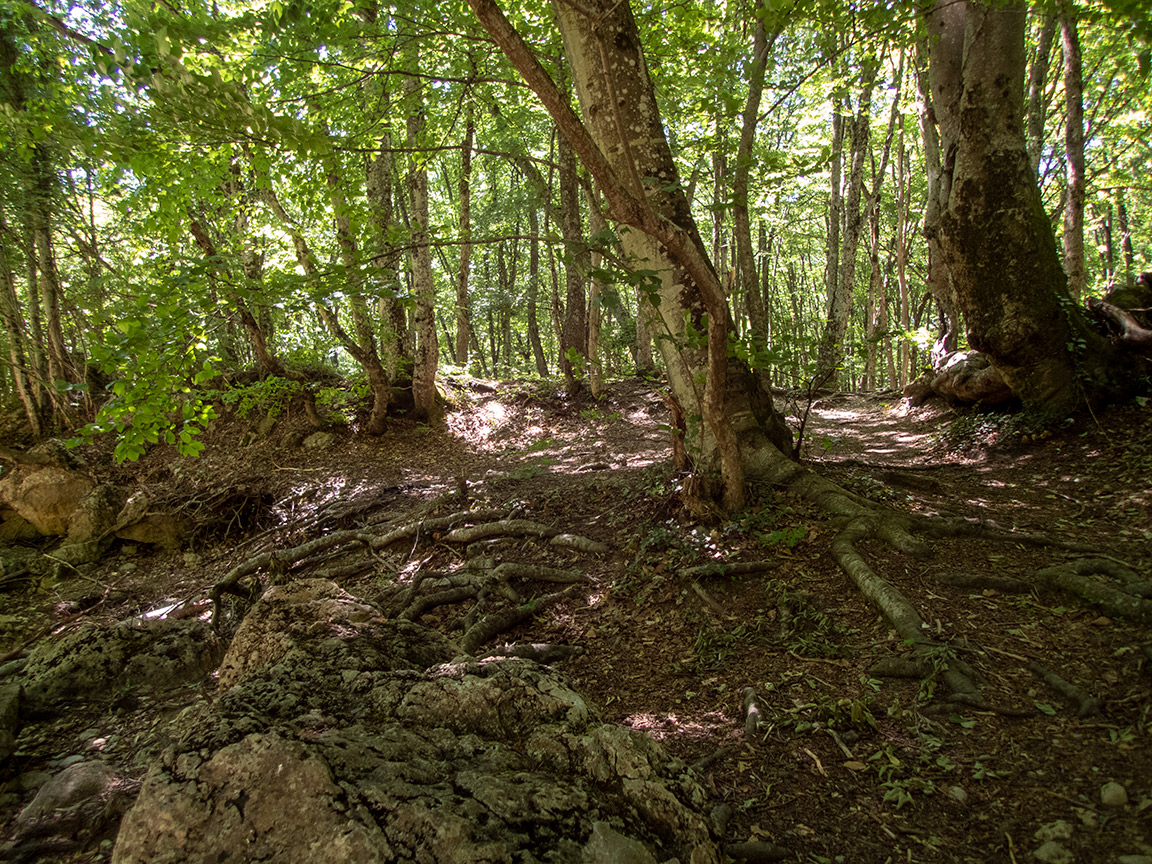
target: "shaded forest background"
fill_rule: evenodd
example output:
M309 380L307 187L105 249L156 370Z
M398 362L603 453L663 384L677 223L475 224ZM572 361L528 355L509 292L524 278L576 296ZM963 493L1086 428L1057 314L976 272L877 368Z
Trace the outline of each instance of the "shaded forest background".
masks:
M638 311L656 302L652 273L625 255L594 188L549 118L462 4L347 2L37 4L1 2L0 304L5 327L6 393L21 400L29 431L117 435L117 457L132 459L161 439L192 453L215 400L274 409L301 394L321 424L370 395L360 426L381 433L389 416L436 418L435 373L448 365L502 379L563 373L570 389L598 391L604 376L660 371L649 319ZM884 5L684 3L634 10L681 183L730 303L735 329L730 351L787 388L825 382L832 367L842 390L902 388L945 352L963 346L963 327L944 328L938 265L925 233L933 163L941 159L927 77L929 43L918 10ZM1076 301L1131 285L1152 256L1147 25L1120 4L1037 4L1028 15L1027 145ZM561 88L571 86L550 7L525 3L509 13ZM322 366L334 366L351 381L351 392L326 381ZM681 340L704 339L690 325Z

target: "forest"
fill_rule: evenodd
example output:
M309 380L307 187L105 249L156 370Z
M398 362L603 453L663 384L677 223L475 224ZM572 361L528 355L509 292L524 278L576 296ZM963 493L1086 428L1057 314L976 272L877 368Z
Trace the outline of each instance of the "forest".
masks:
M256 0L0 0L0 653L0 856L19 861L393 861L404 862L1051 861L1152 862L1152 524L1149 384L1152 356L1152 21L1140 0L936 0L924 4L593 0Z

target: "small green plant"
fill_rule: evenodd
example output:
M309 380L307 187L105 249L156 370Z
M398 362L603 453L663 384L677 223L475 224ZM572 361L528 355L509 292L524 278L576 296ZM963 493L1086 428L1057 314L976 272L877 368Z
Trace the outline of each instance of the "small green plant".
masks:
M354 417L356 405L368 395L369 387L367 380L352 381L349 387L323 387L318 390L316 396L316 403L318 408L325 411L327 419L331 422L344 423L350 423Z
M249 385L229 388L218 392L219 399L227 406L232 407L239 418L244 418L253 410L264 412L271 417L277 417L283 412L294 397L302 391L303 384L273 375Z

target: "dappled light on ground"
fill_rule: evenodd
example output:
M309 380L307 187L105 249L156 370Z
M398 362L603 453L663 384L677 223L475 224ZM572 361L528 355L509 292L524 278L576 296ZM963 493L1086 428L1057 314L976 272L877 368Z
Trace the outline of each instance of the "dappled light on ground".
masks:
M81 580L62 581L49 609L34 593L10 608L36 625L81 611L89 623L131 622L148 610L204 616L205 590L220 575L253 557L394 523L416 526L399 541L375 550L360 544L252 571L253 591L323 576L351 594L368 620L420 589L443 593L444 604L406 607L412 626L459 643L478 619L553 598L474 649L488 671L513 661L489 653L511 645L561 653L554 667L605 723L650 737L697 771L708 801L733 808L729 839L769 839L801 860L1004 862L1009 838L1020 861L1032 854L1036 832L1063 819L1075 827L1069 844L1088 862L1098 848L1142 855L1152 806L1148 630L1053 589L1036 575L1069 557L1058 544L1080 544L1147 570L1152 551L1148 483L1152 445L1146 413L1110 413L1101 432L1089 426L1033 441L996 416L960 417L939 405L903 416L883 399L843 395L821 400L813 409L804 454L810 465L861 498L900 513L946 513L1013 532L1028 543L957 537L931 540L931 555L915 558L869 540L868 562L915 605L943 661L959 657L979 675L990 710L950 702L938 676L891 677L877 667L910 659L910 649L831 557L837 527L802 497L756 486L749 510L714 524L700 524L682 507L682 477L672 468L662 400L637 381L612 382L603 401L565 399L553 387L460 383L447 431L403 426L372 440L343 434L329 451L235 443L241 432L222 426L211 451L176 481L158 451L116 476L126 486L142 478L200 501L218 486L249 488L263 510L220 514L219 535L205 531L179 552L125 544ZM188 708L221 701L208 683L155 695L131 693L113 709L80 701L63 717L33 720L21 736L21 772L49 771L103 739L100 757L141 777L178 729L170 724ZM488 510L536 528L459 541L444 527L420 527L425 516ZM1100 718L1083 718L1028 667L1036 661L1055 669L1103 705ZM513 574L462 600L448 596L499 562ZM582 536L608 550L588 553L550 542L549 531ZM764 562L756 573L727 577L701 564ZM1122 783L1129 804L1110 808L1099 803L1103 784ZM224 625L250 616L250 599L225 600ZM745 724L746 689L758 693L759 728ZM354 617L332 633L349 642L363 622Z

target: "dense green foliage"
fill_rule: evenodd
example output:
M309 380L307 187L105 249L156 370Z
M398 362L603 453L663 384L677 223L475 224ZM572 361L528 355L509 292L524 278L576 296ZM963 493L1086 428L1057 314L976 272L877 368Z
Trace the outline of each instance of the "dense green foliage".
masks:
M563 271L579 252L561 243L556 141L550 120L460 3L315 0L171 4L0 0L0 234L9 390L15 396L23 372L28 401L47 425L119 433L119 457L134 458L150 442L168 440L193 453L212 398L242 370L261 363L247 315L276 359L290 368L336 360L346 375L362 374L348 348L376 339L398 383L403 381L413 303L408 176L419 168L430 177L430 237L442 362L452 364L462 243L472 243L468 315L472 329L471 372L509 377L539 374L528 320L534 314L548 370L557 371L565 299ZM850 154L834 152L831 117L859 111L864 68L876 69L864 163L864 218L842 387L900 387L924 365L937 322L924 285L927 253L920 229L927 192L916 77L923 23L899 5L767 2L763 5L701 3L636 8L668 132L696 217L729 293L741 340L733 349L787 385L805 383L825 317L830 167ZM1145 178L1152 159L1147 23L1130 3L1078 3L1086 117L1088 286L1095 295L1152 267L1152 197ZM732 184L757 17L771 33L766 86L755 141L748 198L766 319L757 331L736 277ZM603 262L584 276L605 280L598 362L609 375L636 369L636 303L645 301L644 274L626 272L610 232L595 232L585 211L586 233ZM1053 225L1061 226L1066 184L1060 39L1045 58L1032 46L1032 63L1048 63L1039 180ZM550 7L525 1L505 8L559 82L567 79ZM467 236L460 225L461 151L468 116L475 120ZM1038 41L1047 9L1036 7L1031 39ZM406 123L418 112L425 121L411 141ZM387 308L401 309L401 330L388 321Z

